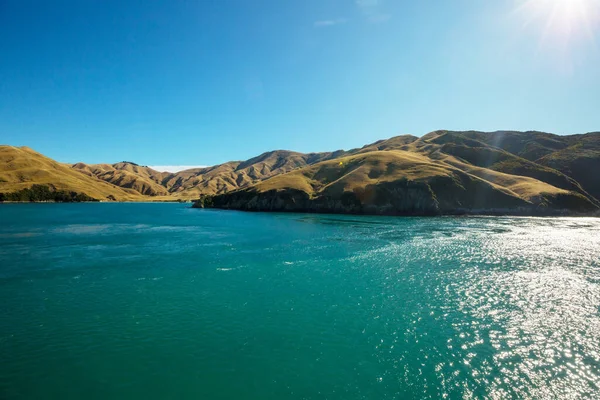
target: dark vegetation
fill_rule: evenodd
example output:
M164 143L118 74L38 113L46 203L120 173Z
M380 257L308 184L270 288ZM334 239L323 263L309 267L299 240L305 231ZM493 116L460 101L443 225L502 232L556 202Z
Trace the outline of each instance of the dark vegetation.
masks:
M0 193L0 202L8 201L17 202L94 202L99 201L83 193L71 192L59 190L55 190L54 188L44 185L38 185L36 184L29 188L22 189L16 192L8 193Z
M211 208L214 206L213 197L214 196L208 195L201 195L200 198L194 201L193 208Z

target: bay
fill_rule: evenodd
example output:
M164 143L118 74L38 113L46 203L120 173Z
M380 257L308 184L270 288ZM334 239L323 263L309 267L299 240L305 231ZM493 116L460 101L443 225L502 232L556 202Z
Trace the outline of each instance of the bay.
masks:
M594 397L600 387L600 218L445 217L421 218L261 213L191 209L188 204L0 204L0 399L118 399L250 399L571 398Z

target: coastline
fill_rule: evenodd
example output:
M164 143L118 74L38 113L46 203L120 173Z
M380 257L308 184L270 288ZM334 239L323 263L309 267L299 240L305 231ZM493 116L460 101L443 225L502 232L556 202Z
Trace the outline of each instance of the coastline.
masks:
M253 213L288 213L326 215L324 214L337 215L404 217L519 217L530 218L534 217L545 218L561 218L565 217L580 218L600 218L600 211L588 212L578 212L566 209L529 209L525 208L517 209L503 209L493 208L448 210L437 212L409 212L387 211L382 212L372 211L341 211L333 209L304 208L292 209L285 208L275 209L260 209L210 206L201 206L198 201L162 200L150 201L146 199L142 201L93 201L71 202L45 201L8 201L0 202L0 206L4 204L83 204L189 204L191 208L210 210L235 211Z
M479 217L522 217L527 218L531 217L548 218L556 217L557 218L569 217L578 218L600 218L600 211L590 212L576 212L568 210L541 210L533 212L526 209L519 210L501 209L461 210L450 211L434 213L402 212L344 212L328 209L273 209L269 210L261 209L250 209L219 207L202 207L193 203L192 208L211 210L234 211L253 213L288 213L309 214L324 215L322 214L339 215L372 216L401 217Z
M170 203L193 204L193 201L166 200L162 200L150 201L145 199L140 201L131 200L121 201L86 201L72 202L50 201L6 201L0 202L0 205L5 204L147 204Z
M228 207L205 207L197 205L197 201L180 201L176 200L170 201L163 200L151 201L96 201L74 202L39 201L8 201L0 202L0 207L4 204L9 205L40 204L188 204L190 208L210 210L233 211L252 213L276 213L329 215L372 216L399 217L512 217L534 218L536 217L543 218L562 218L566 217L575 218L600 218L600 211L592 212L577 212L565 209L559 210L536 210L520 209L516 210L506 209L486 209L468 210L460 209L435 213L429 212L344 212L331 209L248 209Z

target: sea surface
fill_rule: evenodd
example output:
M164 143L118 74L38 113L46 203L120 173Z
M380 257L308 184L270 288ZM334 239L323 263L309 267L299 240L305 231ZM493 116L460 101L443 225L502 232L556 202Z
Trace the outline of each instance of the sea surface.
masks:
M598 398L600 391L600 219L479 217L415 218L263 213L190 209L188 204L0 204L0 399L463 399L553 399Z

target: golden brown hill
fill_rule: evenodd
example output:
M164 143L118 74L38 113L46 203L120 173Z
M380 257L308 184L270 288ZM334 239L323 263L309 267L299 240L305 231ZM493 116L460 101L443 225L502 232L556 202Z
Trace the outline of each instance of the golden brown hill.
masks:
M91 177L95 177L120 187L134 190L142 195L151 196L165 196L169 194L167 188L162 185L162 181L170 174L156 171L148 167L141 166L127 162L122 162L113 164L91 164L77 163L71 167Z
M291 151L279 150L265 153L243 162L237 161L230 162L207 168L192 169L169 175L163 180L163 184L171 193L183 198L196 198L204 194L218 194L225 193L252 185L274 176L286 173L296 169L345 154L343 151L305 154Z
M448 161L465 170L472 169L468 165L487 169L508 174L533 178L563 189L578 192L596 201L577 181L557 170L530 161L498 148L493 147L473 139L464 140L460 133L450 132L437 132L423 137L421 141L442 146L438 150L440 154L450 155L457 159L458 163L452 160Z
M72 190L100 199L165 201L203 198L199 205L213 201L217 207L257 210L295 210L400 214L428 214L466 212L505 212L529 214L548 213L564 210L571 212L589 212L597 209L600 204L600 175L594 173L600 166L600 132L581 135L561 136L540 132L475 132L434 131L420 138L405 135L379 141L354 150L307 154L281 150L264 153L246 161L233 161L211 167L192 169L175 173L161 172L129 162L89 165L81 163L70 166L57 163L29 149L3 146L4 155L0 162L0 190L13 192L37 184L47 185L53 190ZM44 191L36 188L33 198L45 197Z
M490 132L468 131L463 132L449 131L440 131L448 133L457 138L461 137L479 141L491 146L502 149L513 154L531 161L535 161L540 158L548 154L558 151L567 147L573 142L577 142L580 135L566 135L562 136L544 132L534 131L521 132L517 131L502 131Z
M378 141L372 144L366 145L360 149L351 153L364 153L373 151L390 150L398 150L407 148L407 145L413 143L419 139L418 137L411 135L400 135L402 136L391 137L393 138Z
M576 182L584 192L600 200L600 174L592 172L600 170L600 132L594 132L582 135L556 135L548 133L533 131L529 132L501 131L487 133L474 131L461 132L445 131L436 131L428 135L437 136L442 135L445 142L464 145L473 149L484 145L490 148L499 149L521 159L518 166L516 161L494 166L498 168L503 168L508 172L520 175L535 174L537 178L557 185L557 179L565 180L563 178L542 177L550 170L553 175L559 174L568 177L571 183ZM524 160L531 161L527 165Z
M132 189L145 196L160 196L162 200L166 195L179 199L197 199L200 195L224 193L246 187L276 175L282 174L323 160L332 158L342 155L344 151L305 154L291 151L279 150L264 153L246 161L234 161L210 167L190 169L175 173L161 172L129 162L124 162L113 164L86 164L82 163L74 164L73 168L89 176L94 176L105 181L124 188Z
M87 176L71 168L65 164L59 163L27 147L17 147L1 145L0 150L0 193L11 193L30 188L34 185L44 185L53 190L81 193L97 200L113 199L119 201L132 201L139 200L141 196L135 191L121 188L93 177Z
M536 163L559 170L571 177L580 183L582 187L595 197L600 200L600 132L597 132L584 135L577 135L576 140L571 140L569 146L562 149L546 155L536 160Z
M597 201L583 190L576 181L557 171L536 164L476 140L442 131L429 134L419 139L400 137L366 146L357 153L307 166L282 175L278 175L245 189L204 199L197 205L210 204L217 207L236 209L391 214L488 213L548 214L565 210L591 212L598 209ZM523 171L521 175L503 172L510 169ZM553 181L554 185L537 178Z

